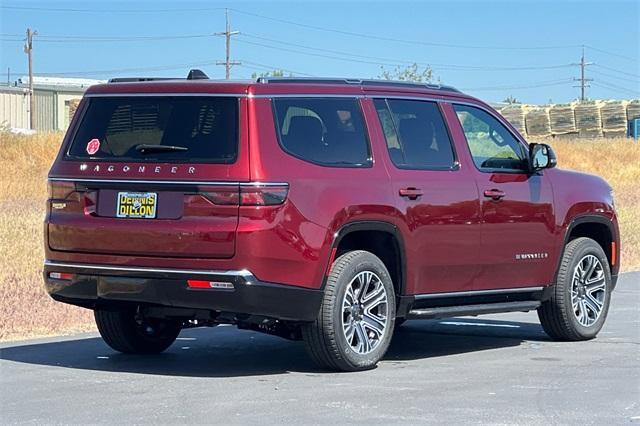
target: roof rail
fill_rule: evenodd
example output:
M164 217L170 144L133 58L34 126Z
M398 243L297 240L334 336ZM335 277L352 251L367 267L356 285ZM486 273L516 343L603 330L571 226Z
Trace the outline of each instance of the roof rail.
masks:
M392 80L366 79L331 78L299 77L259 77L257 80L258 83L295 83L318 84L345 84L367 86L388 86L418 88L425 88L435 90L443 90L447 91L460 92L459 90L453 87L444 85L428 83Z
M108 83L135 82L156 81L178 80L181 78L153 77L120 77L118 78L112 78L108 80ZM186 78L188 80L194 80L209 79L209 77L202 71L198 69L191 69L188 74Z

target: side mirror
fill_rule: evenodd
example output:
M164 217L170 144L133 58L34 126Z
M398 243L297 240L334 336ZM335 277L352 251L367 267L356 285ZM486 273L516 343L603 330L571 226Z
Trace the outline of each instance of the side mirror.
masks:
M530 170L533 172L547 168L554 168L557 164L557 158L553 150L550 146L546 144L533 143L529 145L529 156Z

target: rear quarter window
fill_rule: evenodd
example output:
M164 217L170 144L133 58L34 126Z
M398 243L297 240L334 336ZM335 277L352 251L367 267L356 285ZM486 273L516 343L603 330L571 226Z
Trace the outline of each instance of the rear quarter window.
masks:
M210 97L190 96L178 97L143 96L139 97L96 97L90 99L67 152L67 158L73 159L121 161L190 162L231 163L236 160L238 148L238 99L229 97Z
M308 162L325 166L338 167L369 167L371 163L369 146L361 110L357 99L343 98L277 98L272 101L279 141L282 148L291 155Z

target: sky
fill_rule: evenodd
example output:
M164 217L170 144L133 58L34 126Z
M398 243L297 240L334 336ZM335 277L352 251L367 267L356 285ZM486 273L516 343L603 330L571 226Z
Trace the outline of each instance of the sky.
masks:
M27 56L23 51L24 35L27 27L38 31L33 43L34 75L107 79L116 76L185 76L190 68L201 68L212 78L224 78L224 67L216 64L225 54L224 38L214 34L225 30L225 8L229 8L231 27L241 33L231 37L231 58L242 63L232 68L232 78L250 78L252 74L281 69L299 76L377 78L383 69L390 70L416 62L422 68L429 65L441 83L451 85L487 101L498 102L509 96L526 103L569 102L579 97L578 79L583 44L587 60L586 76L593 79L586 95L593 99L640 99L640 1L514 1L344 1L339 2L265 1L116 1L0 0L0 75L5 82L8 67L11 81L27 74Z

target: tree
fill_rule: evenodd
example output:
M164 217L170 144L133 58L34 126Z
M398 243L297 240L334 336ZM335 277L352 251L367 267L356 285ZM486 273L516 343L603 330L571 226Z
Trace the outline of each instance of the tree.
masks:
M383 65L381 68L381 73L378 78L386 80L392 80L407 81L423 83L431 83L440 81L435 76L431 67L429 65L422 68L416 63L405 67L396 66L393 70L387 70Z
M256 79L262 77L284 77L286 73L282 70L275 69L277 70L259 73L254 72L251 76L252 79ZM289 78L290 77L294 76L290 73L289 74Z
M505 99L502 101L509 104L520 104L521 102L514 97L510 95Z

